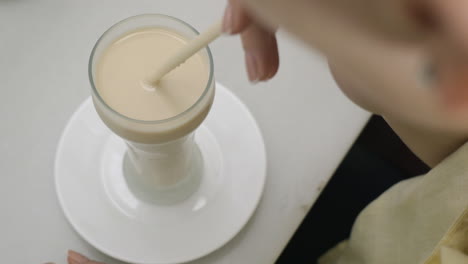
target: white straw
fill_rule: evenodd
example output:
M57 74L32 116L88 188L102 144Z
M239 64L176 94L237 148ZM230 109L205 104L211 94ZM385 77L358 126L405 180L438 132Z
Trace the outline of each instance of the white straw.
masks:
M184 47L179 50L166 61L150 76L149 81L150 84L157 84L160 79L183 63L203 48L205 47L217 38L222 34L222 22L218 22L213 25L207 30L188 42Z

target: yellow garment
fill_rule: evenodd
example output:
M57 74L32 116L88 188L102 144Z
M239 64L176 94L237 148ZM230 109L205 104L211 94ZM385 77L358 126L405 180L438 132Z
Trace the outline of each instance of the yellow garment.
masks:
M456 250L447 247L443 247L441 250L441 256L440 260L441 264L468 264L468 256Z
M464 213L468 205L468 144L466 144L433 169L427 175L400 182L391 188L374 201L361 212L353 227L350 239L329 252L319 260L320 264L446 264L440 262L440 247L444 243L462 253L468 253L468 219L468 210Z
M468 209L467 207L461 216L460 216L440 241L430 257L424 264L446 264L467 263L468 257L464 258L463 252L468 252Z

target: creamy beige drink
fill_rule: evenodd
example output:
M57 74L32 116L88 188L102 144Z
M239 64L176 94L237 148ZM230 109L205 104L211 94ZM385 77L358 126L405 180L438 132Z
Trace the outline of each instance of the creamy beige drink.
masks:
M162 120L176 116L186 110L195 103L202 94L208 81L208 65L198 53L164 77L155 88L145 84L145 80L166 60L187 42L183 36L162 28L149 28L134 31L112 43L102 55L97 65L96 72L96 86L100 95L109 106L118 112L133 119L149 121Z
M213 99L214 89L209 89L209 77L210 77L208 56L202 52L193 56L184 63L168 74L155 86L148 85L145 81L164 62L188 41L183 35L161 27L148 27L132 31L119 37L107 46L101 53L94 66L94 85L101 100L94 99L97 110L104 122L116 133L128 140L143 143L159 143L179 138L184 135L189 133L198 126L207 114ZM124 118L116 116L109 108L123 116L133 120L142 121L135 124ZM160 121L165 124L150 125L151 121ZM177 120L163 122L177 116Z

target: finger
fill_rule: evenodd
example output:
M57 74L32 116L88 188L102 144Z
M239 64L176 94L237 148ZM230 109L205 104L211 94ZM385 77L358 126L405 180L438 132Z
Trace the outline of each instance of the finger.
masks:
M406 7L410 17L416 22L427 29L430 32L434 31L437 27L439 23L435 10L427 0L405 0Z
M227 8L226 8L223 20L223 32L230 34L236 34L241 32L247 28L251 24L251 20L247 11L241 3L240 0L229 0Z
M251 82L255 82L267 80L273 77L277 72L279 65L279 59L277 41L274 33L270 32L261 26L256 24L251 24L241 35L242 42L245 53L245 58L249 79Z
M67 259L69 264L106 264L102 262L98 262L89 260L82 262L80 262L76 260L69 257Z
M69 250L68 253L68 257L67 259L69 264L85 264L89 262L89 260L88 258L84 256L79 253L72 250Z
M447 33L450 38L462 48L464 53L468 55L468 1L452 0L434 0L433 3L434 8L437 13L442 24L442 30Z
M106 263L98 262L90 260L86 257L77 252L70 250L68 252L68 256L67 260L69 264L104 264Z

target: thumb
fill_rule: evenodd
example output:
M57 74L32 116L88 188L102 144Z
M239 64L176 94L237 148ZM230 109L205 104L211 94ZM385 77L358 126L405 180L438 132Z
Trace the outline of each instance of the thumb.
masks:
M434 9L434 13L436 13L440 22L440 26L443 34L444 34L452 41L458 46L463 49L463 53L468 54L468 1L464 0L433 0L432 3Z

